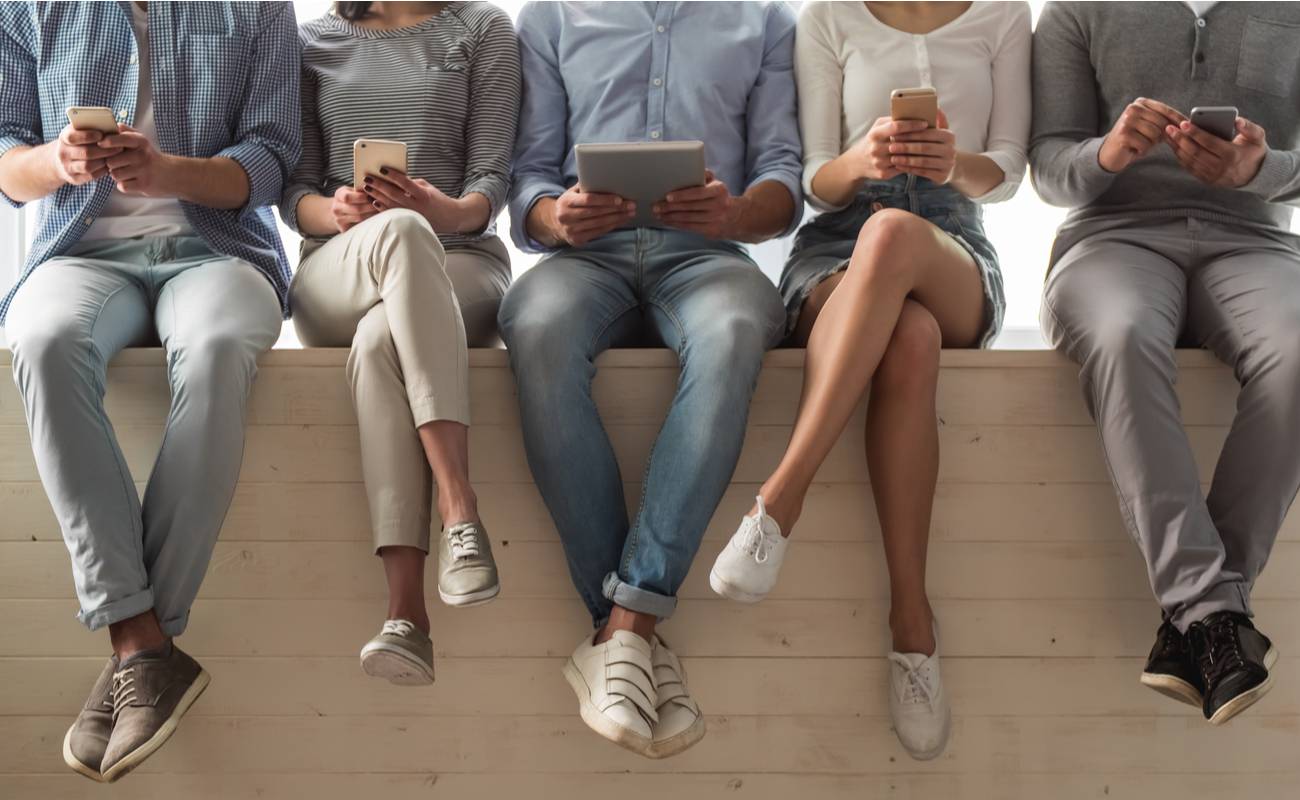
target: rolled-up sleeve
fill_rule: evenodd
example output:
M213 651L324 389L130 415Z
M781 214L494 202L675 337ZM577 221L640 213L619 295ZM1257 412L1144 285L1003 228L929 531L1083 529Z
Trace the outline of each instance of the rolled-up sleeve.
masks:
M39 105L36 62L31 47L23 41L30 38L32 32L26 4L16 3L0 3L0 157L17 146L39 146L44 140ZM0 191L0 196L11 206L20 208L23 204Z
M776 181L785 186L791 194L795 210L784 234L792 233L802 220L803 196L801 181L801 152L794 67L794 53L796 22L793 12L786 3L773 3L769 7L764 34L764 52L758 78L750 94L746 117L746 189L764 181Z
M215 155L235 160L244 170L249 181L249 197L240 215L252 214L261 207L277 204L301 153L301 115L300 96L301 43L297 31L291 3L267 3L255 43L252 63L238 68L248 69L249 83L243 106L234 112L237 122L233 144Z
M1032 40L1030 11L1026 3L1008 3L1003 6L1006 16L991 63L993 99L984 155L996 164L1005 175L1002 182L974 200L980 203L1002 202L1010 199L1015 195L1024 176L1027 160L1027 147L1031 123L1031 104L1032 90L1030 73Z
M296 231L302 233L297 213L297 205L306 195L319 194L324 191L327 168L326 157L317 105L318 89L315 77L304 65L301 75L301 155L283 192L279 207L281 217L287 225ZM304 34L302 44L305 50L307 42Z
M508 16L501 11L491 17L482 33L471 61L470 80L471 104L467 126L467 156L463 194L479 193L489 201L489 226L506 204L510 183L510 165L518 124L521 89L521 72L518 38Z
M545 252L549 249L529 236L527 230L527 216L534 204L543 197L557 197L565 192L562 172L565 156L570 145L567 134L568 101L559 66L557 49L559 9L553 3L529 3L520 12L517 22L520 54L523 73L523 91L514 159L514 184L510 199L511 235L516 245L525 252Z

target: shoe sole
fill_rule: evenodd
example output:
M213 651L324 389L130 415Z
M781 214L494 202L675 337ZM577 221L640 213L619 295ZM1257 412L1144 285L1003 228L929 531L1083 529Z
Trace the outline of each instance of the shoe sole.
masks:
M585 724L593 731L602 737L630 751L649 758L649 752L653 744L653 740L630 731L609 719L590 703L590 689L575 662L570 657L563 669L563 674L578 699L580 716Z
M402 649L381 643L363 647L360 656L360 664L363 672L369 676L388 680L390 683L401 686L419 686L432 684L435 680L434 668Z
M63 758L66 765L79 774L96 782L101 783L106 782L99 771L79 761L73 754L71 750L70 738L74 729L70 726L63 740Z
M1219 726L1225 724L1235 717L1249 708L1259 700L1272 688L1273 678L1271 671L1279 657L1276 648L1271 647L1264 657L1264 666L1269 673L1265 680L1258 685L1235 697L1217 710L1208 720L1213 725Z
M486 604L497 597L501 591L499 583L488 589L462 595L454 595L445 593L439 588L440 599L448 606L463 608Z
M1184 680L1174 676L1144 672L1140 677L1141 684L1165 696L1185 704L1198 708L1202 708L1204 704L1202 693L1195 686Z
M707 732L707 728L704 718L701 716L686 730L667 739L659 742L652 742L646 753L649 758L660 759L667 758L678 754L692 747L704 738Z
M113 783L136 768L166 743L175 732L181 719L210 683L210 676L206 671L201 669L193 684L187 690L170 716L152 737L132 751L103 773L103 782Z
M756 594L743 591L737 588L720 577L716 571L711 570L709 579L712 590L720 596L738 602L749 604L756 604L765 598L767 594Z

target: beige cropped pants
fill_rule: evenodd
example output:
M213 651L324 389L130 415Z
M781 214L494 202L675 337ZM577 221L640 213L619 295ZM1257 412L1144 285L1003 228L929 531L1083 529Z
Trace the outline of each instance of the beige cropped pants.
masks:
M304 346L352 346L346 367L358 421L363 471L376 550L388 546L409 546L429 550L433 477L416 429L432 421L470 422L467 347L496 345L496 312L510 280L508 253L500 240L494 238L446 252L425 218L408 210L389 210L321 243L307 241L290 290L296 332Z

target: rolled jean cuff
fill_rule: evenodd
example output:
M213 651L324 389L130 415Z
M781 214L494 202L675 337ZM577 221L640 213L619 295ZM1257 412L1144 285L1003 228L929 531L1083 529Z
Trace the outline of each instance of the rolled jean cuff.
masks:
M665 595L634 586L622 580L616 572L611 572L604 579L602 590L604 596L617 605L632 611L653 615L661 620L669 618L675 610L677 600L674 596Z
M1195 601L1186 605L1172 617L1172 621L1177 628L1184 633L1191 624L1219 611L1230 611L1252 616L1248 595L1244 584L1239 582L1226 582L1217 585L1208 593Z
M437 398L431 396L410 403L414 423L417 428L434 421L450 421L459 423L468 427L470 423L469 402L467 397L459 399Z
M164 634L170 637L177 637L184 633L188 625L188 620L191 613L187 610L184 614L165 620L160 621L160 628Z
M98 630L106 626L140 615L154 608L154 594L152 588L147 588L126 597L101 606L92 611L80 610L77 615L78 619L92 631Z

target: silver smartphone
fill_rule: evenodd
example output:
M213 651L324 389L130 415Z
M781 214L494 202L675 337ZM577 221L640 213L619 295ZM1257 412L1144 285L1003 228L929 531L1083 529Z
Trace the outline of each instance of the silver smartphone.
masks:
M1215 107L1197 107L1192 109L1190 113L1190 123L1226 141L1232 141L1236 135L1236 120L1238 116L1238 107L1224 106Z
M637 203L636 216L623 227L662 227L663 223L654 216L652 206L674 190L703 185L705 176L704 145L698 141L577 144L575 148L579 186L586 192L615 194Z

